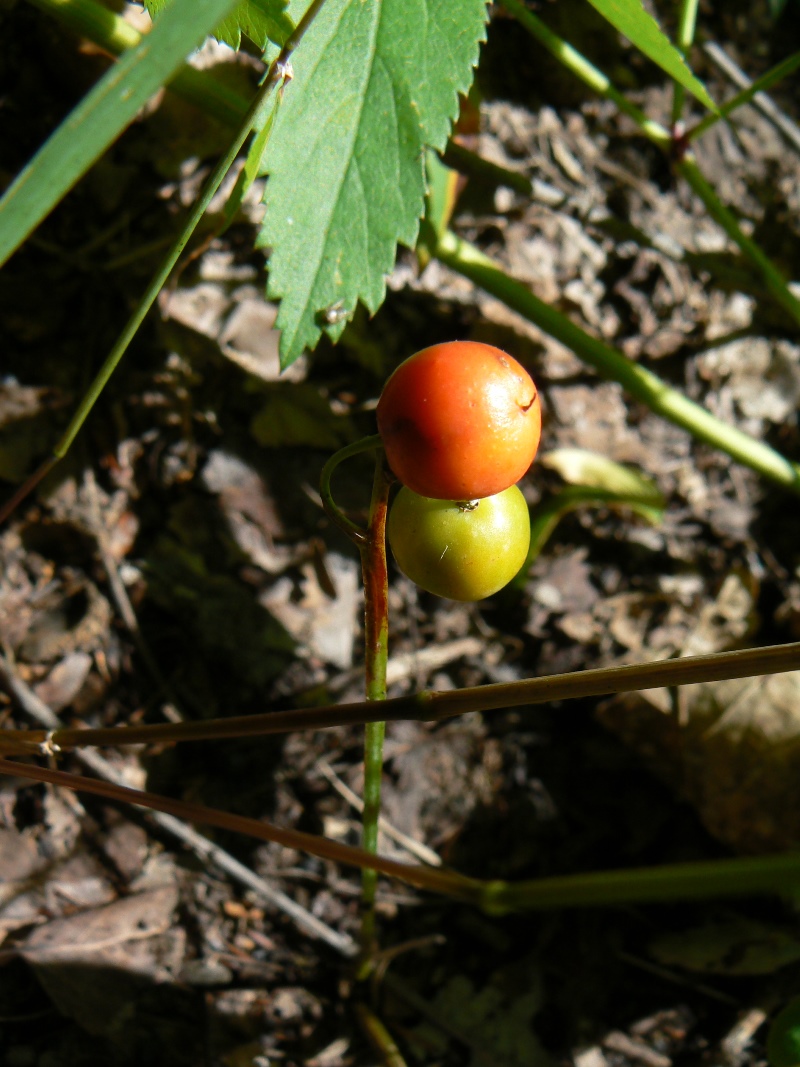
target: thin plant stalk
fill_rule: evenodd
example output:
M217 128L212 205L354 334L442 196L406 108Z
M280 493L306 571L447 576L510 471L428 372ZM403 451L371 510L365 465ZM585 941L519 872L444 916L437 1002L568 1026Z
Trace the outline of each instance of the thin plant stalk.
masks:
M780 109L770 96L761 92L754 97L752 103L771 123L784 138L789 146L800 154L800 127L784 112ZM708 41L703 44L704 53L739 90L747 90L752 82L743 71L718 44Z
M682 175L703 203L710 216L721 226L729 237L739 246L741 250L758 268L771 295L796 321L800 323L800 301L793 295L781 273L761 249L757 243L742 232L734 215L722 202L713 188L704 177L692 153L688 153L676 165L677 172Z
M678 50L685 59L687 57L694 39L698 6L699 0L681 0L675 44ZM678 124L682 116L685 91L683 85L678 82L674 82L673 89L672 114L671 116L673 128Z
M407 1067L406 1062L393 1038L386 1027L377 1015L365 1003L356 1003L355 1008L356 1016L364 1033L375 1050L382 1060L384 1067Z
M800 494L800 466L788 460L767 445L719 419L645 368L629 359L616 349L587 333L565 316L539 299L523 284L507 274L477 248L447 230L430 250L442 263L463 275L563 343L603 376L619 382L628 393L665 418L779 485ZM705 186L697 168L688 157L681 166L688 179L699 189Z
M196 825L210 826L270 842L336 863L358 868L370 868L415 886L465 901L475 902L485 889L480 881L445 868L405 863L368 852L363 849L304 831L275 826L259 819L223 811L187 801L142 791L106 781L0 758L0 775L45 782L122 803L168 814Z
M768 892L794 897L800 884L800 852L794 851L775 855L680 863L654 867L593 872L514 883L509 882L486 885L481 905L488 913L505 914L518 911L613 905L733 896L746 896Z
M365 599L365 685L367 701L385 703L389 624L388 619L388 581L385 533L389 491L392 480L385 462L384 452L381 448L376 454L367 539L360 547ZM363 809L362 818L362 846L367 852L377 853L381 797L385 720L365 724ZM362 874L362 902L361 943L363 964L368 967L375 941L375 902L377 883L377 871L365 868Z
M331 485L333 473L343 461L363 453L382 448L382 441L378 434L361 439L339 450L328 459L323 467L320 478L320 495L323 506L327 514L360 549L367 539L368 531L352 521L343 513L334 500Z
M800 50L789 56L755 80L746 88L742 90L725 103L721 105L717 114L710 113L704 118L687 130L684 136L689 141L694 140L709 130L714 124L723 119L727 119L734 111L743 106L749 104L758 93L765 92L797 69L800 64Z
M643 134L672 158L675 141L671 134L632 105L601 71L569 44L550 30L518 0L501 0L504 6L517 17L521 24L588 87L615 103L617 107L635 121ZM720 225L762 275L769 291L776 301L800 324L800 302L793 295L781 273L755 243L743 233L732 213L724 205L716 192L703 177L693 157L688 152L676 166L677 172L683 176L703 202L709 213Z
M767 893L792 897L800 887L800 851L771 855L673 864L654 867L591 872L516 882L476 879L451 870L404 863L306 832L272 826L263 821L78 775L0 758L0 775L43 782L164 813L197 824L211 826L284 845L330 861L363 868L367 867L421 889L467 903L496 916L522 911L622 905L659 901L744 896Z
M571 45L552 31L519 0L501 0L502 5L557 59L595 92L611 101L634 121L653 142L668 151L672 140L670 132L660 124L650 119L615 87L609 78Z
M159 744L263 736L380 721L439 722L474 711L486 712L643 690L781 673L800 669L800 642L714 654L580 671L448 691L425 691L380 702L366 701L203 721L104 728L63 728L52 730L0 730L0 752L9 743L18 753L43 754L82 747L140 744ZM0 656L0 681L13 693L13 677Z
M285 77L287 61L320 9L325 0L314 0L270 68L263 84L251 103L244 119L228 149L214 168L178 237L159 267L134 311L82 400L51 455L17 491L0 511L0 522L4 521L57 463L65 456L88 415L111 377L170 275L210 202L236 159L252 129L258 125L271 104L271 94L277 83Z

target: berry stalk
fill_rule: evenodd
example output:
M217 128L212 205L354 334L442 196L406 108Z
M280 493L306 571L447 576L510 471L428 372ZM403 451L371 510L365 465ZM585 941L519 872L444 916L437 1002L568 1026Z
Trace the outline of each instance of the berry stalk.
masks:
M385 533L389 492L392 479L385 462L383 449L376 453L375 469L366 540L359 545L365 594L365 685L367 701L385 701L388 652L388 582ZM364 806L362 818L362 847L367 852L377 854L385 721L366 723L364 757ZM362 968L368 968L375 935L375 901L378 871L365 868L362 872L362 921L361 930Z

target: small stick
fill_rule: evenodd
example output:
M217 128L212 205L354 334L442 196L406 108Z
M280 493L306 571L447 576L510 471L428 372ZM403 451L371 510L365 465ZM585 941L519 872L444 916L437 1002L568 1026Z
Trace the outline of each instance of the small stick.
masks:
M381 815L378 821L380 831L418 859L432 866L441 866L442 862L440 857L431 849L407 835L389 823L385 817ZM340 795L360 813L364 810L363 800L347 786L328 763L321 757L317 762L316 767L326 778Z

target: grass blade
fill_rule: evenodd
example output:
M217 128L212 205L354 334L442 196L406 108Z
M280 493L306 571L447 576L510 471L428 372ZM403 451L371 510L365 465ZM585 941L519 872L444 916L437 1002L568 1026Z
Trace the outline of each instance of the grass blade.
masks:
M17 177L0 201L0 266L4 263L136 116L139 109L181 64L187 53L197 46L234 4L234 0L175 0L158 24L142 43L126 54L100 81L62 123Z

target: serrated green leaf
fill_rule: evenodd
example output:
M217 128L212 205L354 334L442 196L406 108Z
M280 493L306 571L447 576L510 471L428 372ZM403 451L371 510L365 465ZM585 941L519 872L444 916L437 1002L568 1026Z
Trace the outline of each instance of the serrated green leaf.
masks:
M680 53L663 33L654 19L644 10L641 0L589 0L593 7L625 37L672 78L712 111L716 111L717 107L703 84L689 69Z
M335 340L360 300L374 313L385 295L385 277L393 267L398 241L413 247L424 205L424 147L443 148L458 107L458 93L468 90L485 26L486 0L327 0L293 58L294 80L289 86L270 143L265 222L258 244L270 248L268 295L281 301L277 324L281 331L281 360L285 367L317 342L323 329Z
M173 7L139 45L129 51L105 75L56 130L9 187L0 201L0 265L4 262L130 123L144 104L174 73L188 52L201 43L210 28L230 8L231 0L175 0Z
M242 33L256 44L263 52L270 41L282 47L295 25L286 13L286 0L240 0L236 7L215 26L212 35L234 49L239 49ZM146 8L153 18L157 18L173 0L144 0Z

